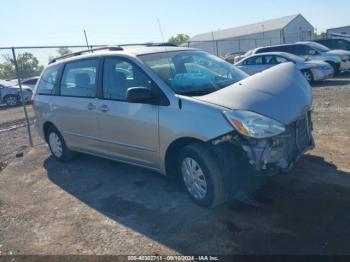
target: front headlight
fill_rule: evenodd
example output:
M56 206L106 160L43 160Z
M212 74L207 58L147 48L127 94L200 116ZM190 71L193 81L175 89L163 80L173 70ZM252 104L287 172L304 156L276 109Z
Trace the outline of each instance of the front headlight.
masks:
M253 112L247 111L223 111L224 115L227 119L239 133L245 136L259 139L266 138L278 135L285 132L285 127L280 123L275 120L269 118Z

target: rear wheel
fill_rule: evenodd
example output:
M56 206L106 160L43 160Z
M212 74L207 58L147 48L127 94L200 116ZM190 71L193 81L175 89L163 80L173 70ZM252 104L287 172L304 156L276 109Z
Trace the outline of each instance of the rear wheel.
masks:
M4 98L4 102L5 102L7 106L12 107L18 105L20 102L20 97L15 95L8 95Z
M182 181L185 188L192 200L199 205L205 207L213 207L223 203L226 199L226 193L224 189L224 176L222 170L220 170L218 161L207 145L203 144L194 144L187 146L182 150L178 159L178 170L181 175Z
M309 70L303 70L302 73L305 78L310 84L314 81L314 77L312 72Z
M70 160L72 158L73 152L67 148L66 144L64 139L60 133L56 128L52 126L47 131L46 135L50 150L52 154L57 160L65 162Z

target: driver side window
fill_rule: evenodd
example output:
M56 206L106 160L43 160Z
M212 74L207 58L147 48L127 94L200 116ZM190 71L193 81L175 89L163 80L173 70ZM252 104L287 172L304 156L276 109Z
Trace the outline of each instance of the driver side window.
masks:
M127 92L128 88L135 87L145 87L151 89L152 85L152 81L148 77L140 68L133 63L124 58L112 57L110 58L106 58L104 63L103 82L103 98L106 99L125 101L127 100Z

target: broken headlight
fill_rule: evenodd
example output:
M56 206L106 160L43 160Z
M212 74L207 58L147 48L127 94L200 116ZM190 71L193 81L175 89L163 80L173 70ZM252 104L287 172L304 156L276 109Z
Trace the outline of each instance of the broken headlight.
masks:
M266 138L278 135L285 132L285 127L280 123L272 119L253 112L247 111L223 111L224 115L227 119L239 133L245 136L259 139Z

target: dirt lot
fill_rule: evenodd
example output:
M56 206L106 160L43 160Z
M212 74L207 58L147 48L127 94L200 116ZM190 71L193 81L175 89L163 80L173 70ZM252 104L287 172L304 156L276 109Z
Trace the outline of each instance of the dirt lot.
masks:
M66 164L59 163L52 159L46 146L42 144L25 153L24 157L13 160L0 174L0 253L5 254L100 254L252 254L350 254L350 75L320 83L314 86L314 136L318 147L300 160L291 173L274 178L269 185L256 195L260 207L253 207L233 202L216 209L203 209L194 205L178 185L171 184L164 178L154 173L111 161L80 154L73 162Z

